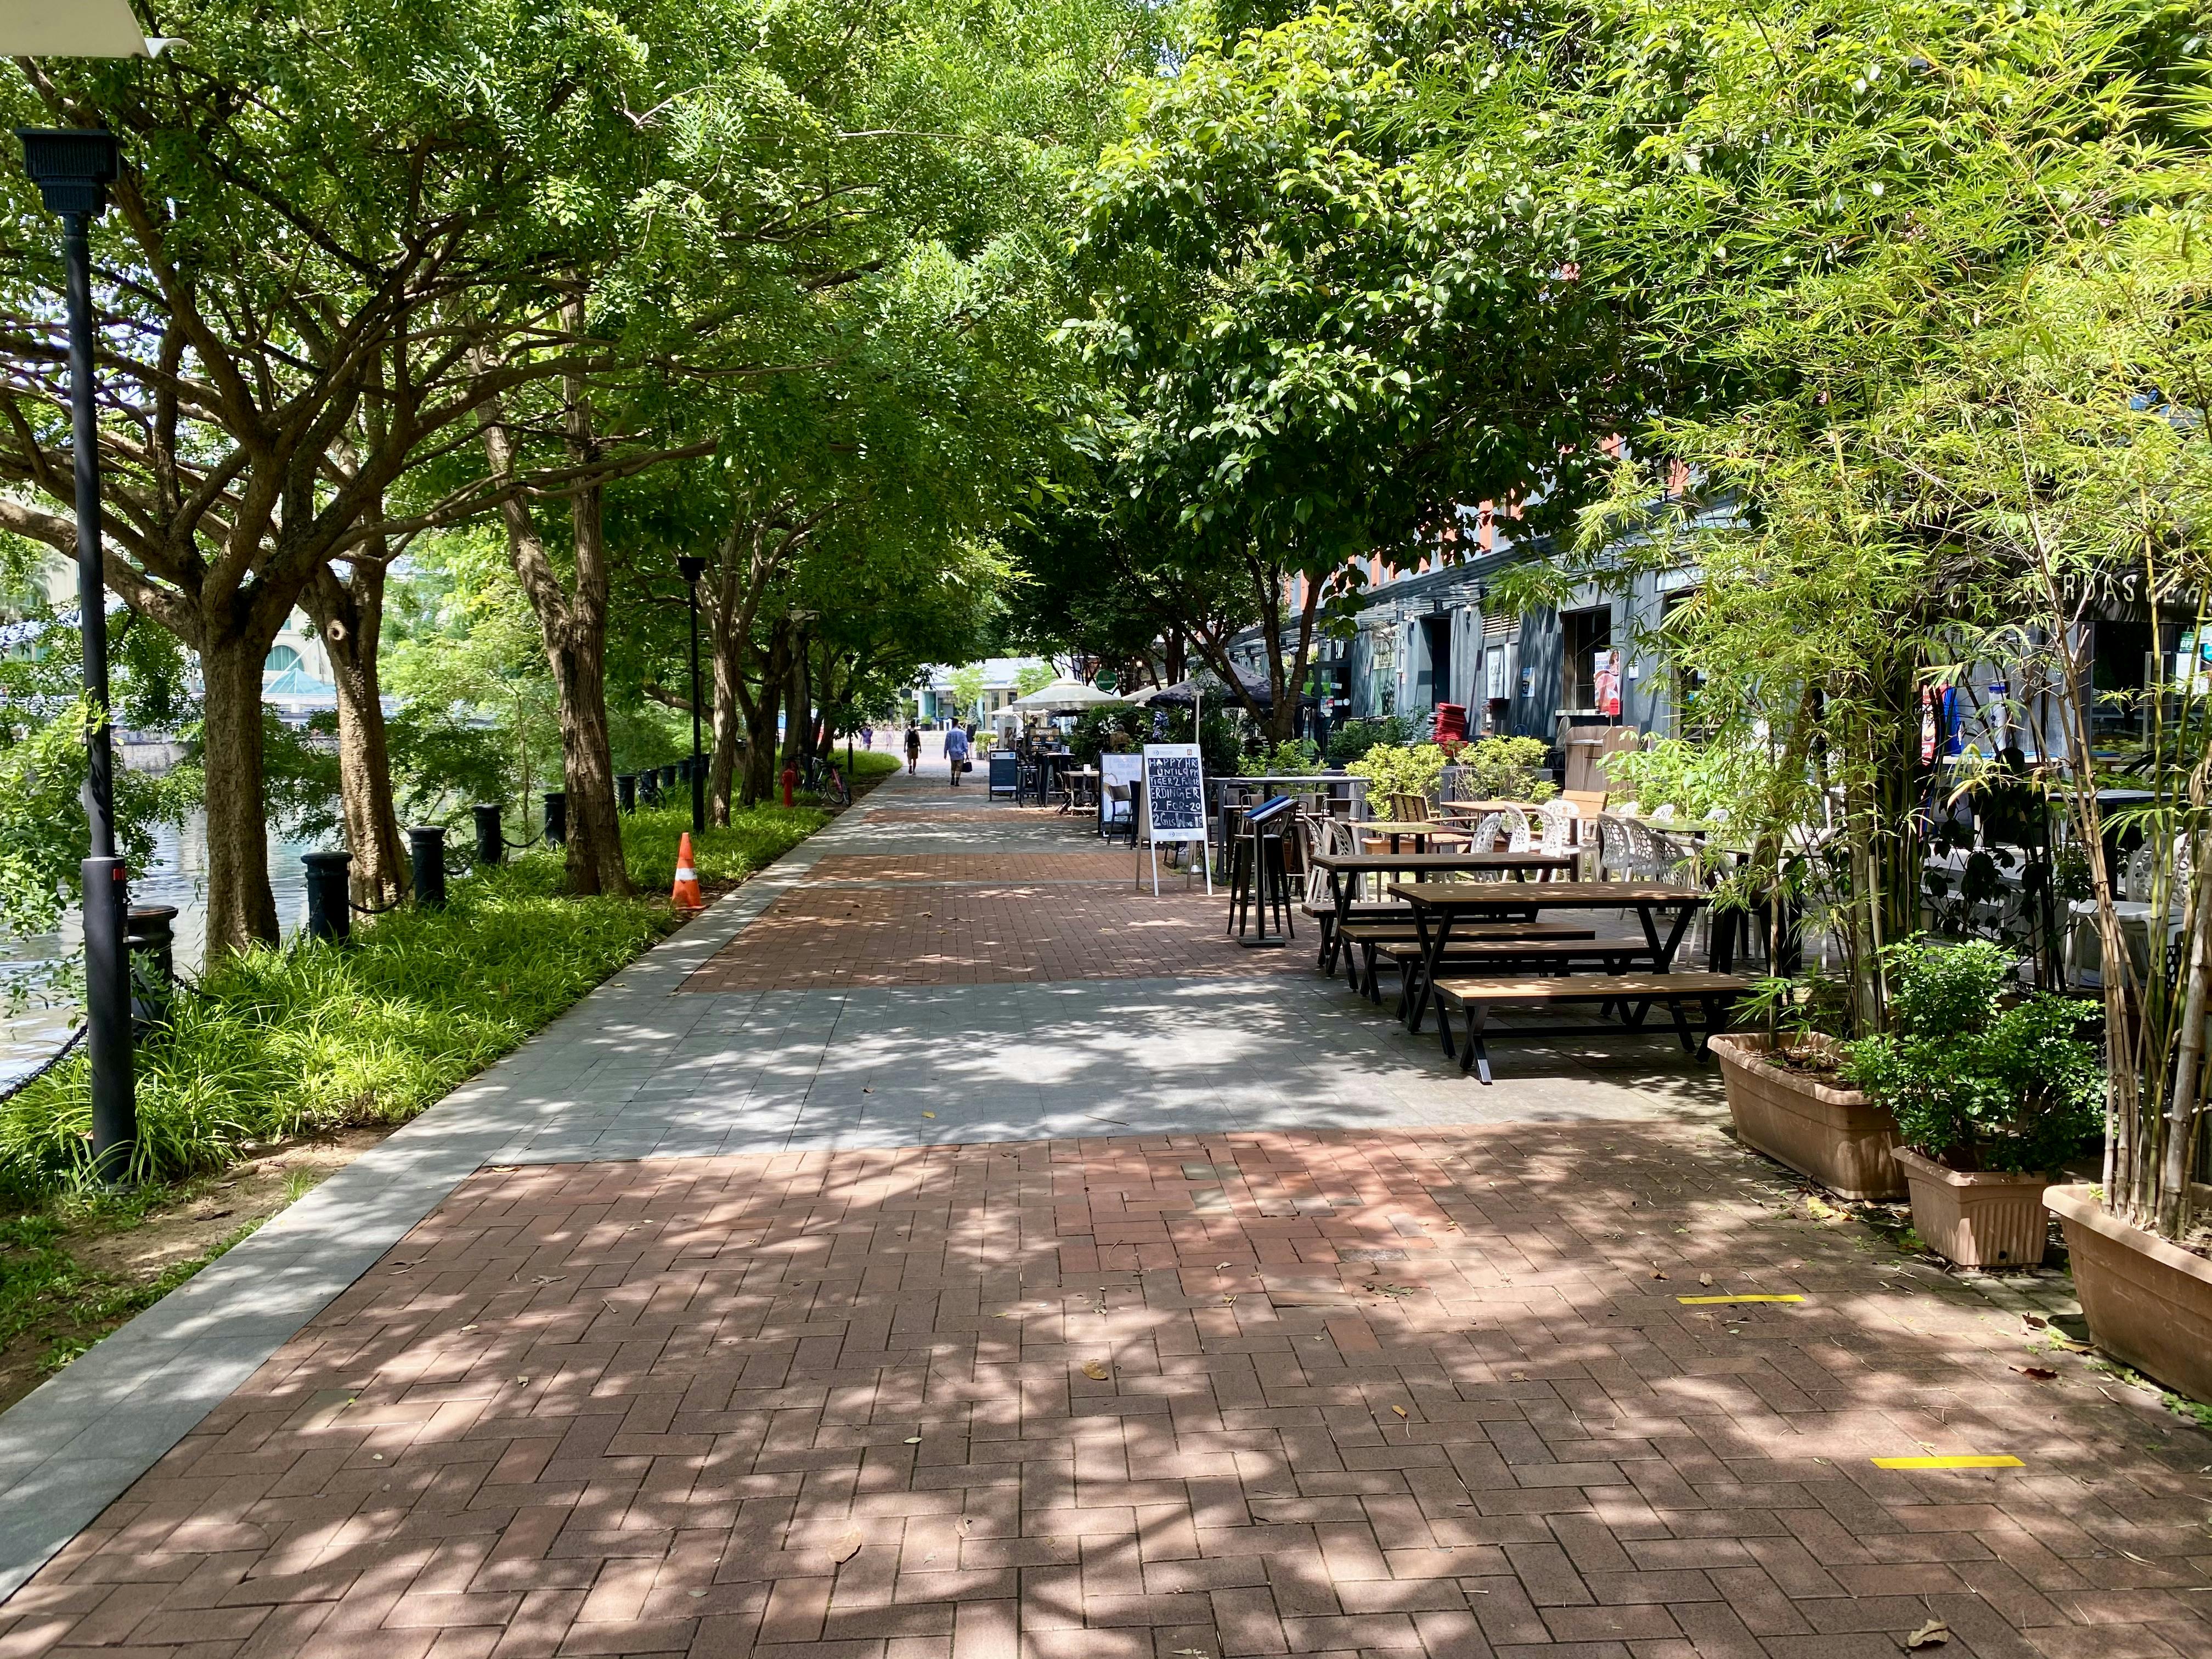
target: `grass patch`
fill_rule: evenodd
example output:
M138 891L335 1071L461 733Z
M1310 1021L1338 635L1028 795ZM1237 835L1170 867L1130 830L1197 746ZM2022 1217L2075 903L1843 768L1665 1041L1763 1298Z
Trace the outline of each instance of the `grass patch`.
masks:
M231 1162L249 1145L348 1123L398 1121L413 1115L524 1040L668 929L672 918L659 901L567 898L556 856L538 853L453 885L446 910L399 909L360 929L346 948L306 943L249 951L222 962L198 989L179 995L167 1033L137 1052L138 1148L131 1174L139 1182L169 1178ZM0 1184L27 1198L81 1182L89 1150L88 1067L79 1057L0 1104Z
M742 881L828 823L832 814L813 806L782 807L766 805L733 814L731 826L712 827L694 838L695 868L708 888L726 888ZM681 804L636 811L623 820L624 860L639 891L666 896L672 885L680 838L691 826L689 799Z
M52 1213L17 1216L0 1221L0 1350L10 1347L28 1333L46 1348L34 1367L40 1375L57 1370L89 1348L106 1332L157 1301L197 1273L262 1224L260 1218L246 1223L197 1257L173 1263L154 1277L136 1282L85 1267L64 1246L66 1226Z
M137 1051L138 1146L131 1176L138 1183L164 1182L230 1164L252 1146L347 1125L404 1121L518 1045L676 925L665 901L689 807L671 806L635 813L623 822L624 850L640 897L568 897L559 853L538 850L452 885L445 910L399 909L357 927L345 948L302 942L230 957L176 1001L167 1033ZM0 1189L24 1204L82 1184L90 1147L88 1066L80 1054L0 1104ZM760 807L694 840L702 879L720 889L738 884L829 821L819 809Z

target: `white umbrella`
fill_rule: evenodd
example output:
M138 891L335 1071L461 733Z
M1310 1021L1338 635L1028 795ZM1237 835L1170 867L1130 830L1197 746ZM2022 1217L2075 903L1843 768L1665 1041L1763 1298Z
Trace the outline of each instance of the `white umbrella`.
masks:
M1012 702L1008 707L1019 710L1040 712L1076 710L1127 701L1123 698L1072 679L1059 679Z

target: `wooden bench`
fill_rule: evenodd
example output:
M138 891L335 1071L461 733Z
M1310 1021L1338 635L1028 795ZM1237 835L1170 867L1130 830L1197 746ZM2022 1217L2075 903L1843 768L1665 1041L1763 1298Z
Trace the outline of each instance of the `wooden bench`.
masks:
M1342 941L1336 938L1338 911L1335 904L1307 897L1300 900L1297 908L1316 922L1320 934L1320 970L1332 974ZM1345 922L1366 925L1401 924L1410 927L1408 906L1395 901L1358 901L1346 907Z
M1652 1002L1665 1004L1686 1051L1703 1058L1706 1039L1727 1026L1723 1008L1747 993L1755 982L1751 977L1733 974L1687 970L1559 976L1459 976L1437 979L1429 992L1437 1008L1440 1033L1446 1054L1459 1059L1462 1074L1476 1070L1486 1085L1492 1082L1483 1035L1488 1006L1498 1002L1618 1002L1638 1006L1627 1029L1640 1029L1644 1012ZM1693 1032L1683 1012L1685 1002L1698 1003L1705 1018L1703 1032ZM1589 1028L1552 1028L1514 1031L1513 1036L1586 1035ZM1455 1009L1464 1016L1465 1042L1455 1046L1451 1034L1450 1012Z
M1593 930L1570 928L1540 938L1484 936L1479 930L1456 931L1446 947L1441 968L1496 972L1527 963L1540 971L1568 972L1578 965L1594 966L1604 973L1618 974L1656 965L1655 948L1644 939L1596 939ZM1382 957L1390 960L1400 972L1399 1018L1406 1015L1405 998L1417 984L1425 954L1418 942L1379 943L1375 951L1377 966ZM1365 989L1370 1001L1380 1003L1379 988L1371 971Z
M1381 955L1389 954L1395 964L1402 968L1404 953L1419 957L1419 931L1410 920L1403 921L1348 924L1342 931L1342 944L1358 946L1362 959L1355 963L1346 951L1347 983L1379 1002L1376 977ZM1593 928L1562 922L1507 922L1464 925L1454 930L1452 950L1463 942L1540 939L1560 940L1586 940L1595 937Z

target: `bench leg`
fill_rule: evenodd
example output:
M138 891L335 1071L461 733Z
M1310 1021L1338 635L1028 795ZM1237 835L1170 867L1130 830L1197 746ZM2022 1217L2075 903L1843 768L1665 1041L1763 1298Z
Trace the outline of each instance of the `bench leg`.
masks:
M1437 1011L1437 1022L1441 1043L1447 1060L1457 1059L1457 1051L1451 1035L1448 1010L1445 1005L1439 1001Z
M1678 999L1669 998L1666 1005L1679 1038L1686 1053L1694 1055L1699 1052L1699 1043L1688 1024L1681 1001Z
M1464 1049L1461 1056L1461 1071L1463 1077L1471 1069L1476 1070L1482 1085L1490 1085L1492 1079L1482 1034L1486 1018L1487 1004L1470 1000L1465 1006L1467 1029ZM1443 1006L1439 1002L1438 1010L1441 1018Z

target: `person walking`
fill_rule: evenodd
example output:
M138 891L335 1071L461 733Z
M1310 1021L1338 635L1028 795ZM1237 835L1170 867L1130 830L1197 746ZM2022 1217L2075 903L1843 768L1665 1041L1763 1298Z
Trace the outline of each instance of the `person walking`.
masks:
M905 750L908 774L911 775L916 774L921 750L921 738L918 726L910 722L906 730L905 738Z
M872 722L864 725L861 730L864 747L869 751L872 751L873 728Z
M959 787L970 748L969 735L960 726L955 725L946 735L945 741L945 752L950 764L950 782L951 787Z

